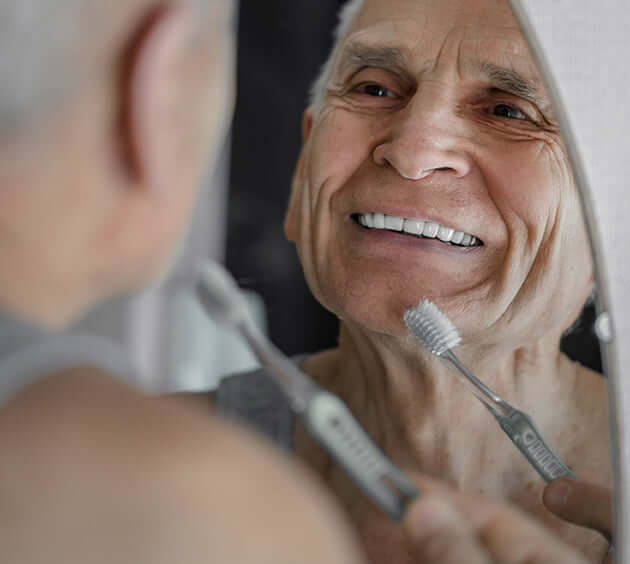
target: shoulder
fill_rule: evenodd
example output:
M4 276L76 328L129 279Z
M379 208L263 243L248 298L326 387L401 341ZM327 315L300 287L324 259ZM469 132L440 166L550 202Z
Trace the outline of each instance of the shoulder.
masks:
M24 390L0 411L0 518L5 525L0 533L5 561L90 562L185 562L225 561L256 562L262 553L273 554L278 537L291 526L323 528L319 521L329 519L344 525L303 471L252 435L211 414L202 415L171 399L150 398L94 369L79 368L54 375ZM242 543L243 531L251 531L254 550ZM314 517L294 518L310 506ZM331 532L319 531L331 540ZM330 542L343 544L340 538Z

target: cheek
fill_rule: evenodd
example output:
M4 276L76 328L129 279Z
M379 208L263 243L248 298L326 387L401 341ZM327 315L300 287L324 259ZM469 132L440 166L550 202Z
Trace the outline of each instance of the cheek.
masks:
M326 183L332 183L337 189L344 185L348 180L366 160L370 159L375 141L375 134L379 129L372 120L363 119L347 111L336 109L325 109L317 120L312 132L311 140L310 161L308 165L308 175L313 196L317 197L322 186Z
M571 178L567 168L556 148L545 142L524 141L519 143L510 144L497 152L495 163L487 177L491 197L504 217L510 229L526 228L529 241L539 240L557 212L563 189L571 186Z
M505 265L505 277L510 280L510 288L519 289L511 302L511 309L522 313L525 319L530 315L537 315L539 330L554 327L566 328L590 291L591 261L579 201L568 162L560 145L542 142L520 150L518 159L512 159L507 151L504 163L504 176L507 181L496 183L503 188L497 190L498 206L505 218L510 232L511 262Z
M343 250L339 245L339 234L336 230L340 228L339 203L345 188L351 184L352 178L372 157L372 152L380 128L374 125L374 120L368 120L336 108L326 108L315 120L304 155L303 165L296 178L295 192L299 197L300 234L297 246L304 272L311 290L320 303L337 314L340 313L340 301L352 298L346 285L346 267L343 257ZM364 291L355 289L360 294Z
M305 257L310 254L313 262L317 261L319 270L325 269L331 253L334 253L335 227L335 199L342 191L352 177L371 156L372 128L362 120L343 111L328 111L324 110L313 127L301 177L299 182L302 248L300 253Z

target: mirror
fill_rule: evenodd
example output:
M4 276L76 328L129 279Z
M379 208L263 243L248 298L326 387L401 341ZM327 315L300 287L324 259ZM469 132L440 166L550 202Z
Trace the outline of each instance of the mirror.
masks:
M241 3L241 14L239 60L239 97L234 125L230 197L226 261L231 271L235 273L241 285L262 295L266 303L271 337L284 351L290 354L318 351L336 345L338 332L336 317L328 313L311 298L311 294L302 281L301 268L295 258L293 249L286 241L281 227L293 171L301 144L300 133L301 114L306 104L307 90L330 50L330 30L334 28L339 2L321 2L314 4L306 0L293 2L286 6L263 7L253 2ZM575 178L583 191L585 184L585 175L592 165L591 144L596 137L589 129L595 128L621 132L615 127L600 128L598 114L580 109L586 107L601 106L602 95L596 86L597 82L590 79L575 83L581 77L594 75L591 66L596 66L598 58L587 52L597 41L582 40L589 35L585 30L602 16L592 7L588 8L593 12L582 18L575 1L556 3L552 6L531 2L514 2L514 10L529 37L533 39L533 48L540 75L554 77L547 82L547 94L565 110L556 112L556 117L563 128L564 141L568 145ZM441 177L457 171L459 166L468 167L466 159L434 165L436 170L444 168L443 174L434 174L433 179L411 178L414 172L404 168L400 144L396 148L385 138L375 140L370 154L374 156L379 146L385 146L380 152L380 162L367 162L348 175L352 178L345 185L357 201L369 202L370 209L353 211L378 212L374 208L374 192L362 191L361 187L368 178L377 178L379 186L392 186L397 182L415 182L429 191L439 185ZM392 311L399 311L402 305L393 298L387 305L383 289L386 284L374 290L366 285L352 285L346 279L337 278L336 283L346 289L347 293L362 296L352 308L341 311L352 326L346 334L361 334L360 324L370 325L371 331L388 333L383 328L384 321L371 317L361 309L361 303L381 303L385 309L391 306ZM583 193L591 237L596 241L603 237L609 242L622 240L620 231L611 231L617 238L598 234L603 225L607 229L621 228L620 222L611 217L612 208L606 212L590 205L590 200L603 201L598 188L592 183L588 186L596 191L592 197ZM611 309L606 306L614 292L607 284L607 280L628 280L624 273L611 271L608 256L598 253L595 260L598 278L598 312ZM585 319L582 326L582 335L571 351L581 362L596 368L599 360L598 342L591 332L596 313L592 313L593 320ZM401 83L391 84L392 76L369 76L356 86L362 85L361 96L367 95L392 100L391 91L400 96L407 95L397 90ZM511 492L506 496L536 513L536 509L527 505L527 499L540 499L541 484L515 456L514 463L521 476L530 476L521 483L531 483L532 492ZM606 157L597 159L596 177L609 179L612 170L616 172L612 180L623 178L619 143ZM605 345L607 374L611 375L613 383L612 394L615 417L620 417L623 396L610 354L612 345ZM493 172L476 162L478 155L474 150L476 136L465 137L471 130L465 130L461 135L470 141L462 152L475 153L472 168L483 168L486 183ZM360 419L380 442L391 440L390 448L395 441L381 433L378 424L358 410ZM382 2L382 10L371 15L375 20L386 20L387 12L395 5L411 9L414 2ZM428 115L415 114L421 127L446 135ZM314 375L321 370L323 383L336 387L336 383L326 380L325 359L307 367ZM393 135L400 140L406 132L404 119L394 125L383 117L383 129L399 127ZM324 301L329 308L339 313L339 302L329 296L325 288L319 292L320 301ZM423 470L439 474L441 467L430 455L423 459ZM446 111L444 106L439 106L440 99L430 97L430 80L423 84L426 104L437 104L436 108ZM330 137L328 150L334 154L343 154L347 147ZM482 379L492 385L501 383L488 374L488 367L476 366ZM405 27L412 18L398 14L398 23L392 25L404 36ZM606 108L625 108L623 104L612 101L617 92L624 92L622 87L606 94L611 98ZM311 285L318 289L319 279L335 275L311 271ZM403 207L400 195L392 188L386 200L390 206L393 200L399 207ZM536 403L526 406L537 421L545 416ZM608 467L608 455L594 457L593 466ZM507 107L507 100L501 98L503 118L517 118ZM622 139L620 135L598 142L598 152L605 151L614 138ZM381 526L366 519L359 525L364 531ZM501 455L509 451L509 457L513 454L508 443L497 443ZM396 298L409 291L409 285L396 286ZM411 73L410 92L418 88L417 74ZM465 403L461 413L472 413L476 418L476 408ZM471 190L478 189L483 183L478 177L467 186ZM350 105L359 106L364 103L363 98L353 97ZM463 415L459 426L470 425L472 420ZM583 120L585 129L577 129L573 119ZM603 274L602 264L604 255L609 274L607 278ZM435 293L435 288L427 286L417 292ZM357 380L369 390L374 381ZM489 233L483 242L490 248L493 235ZM493 218L489 203L489 207L480 209L479 214L487 213ZM353 391L334 389L342 395L352 396ZM396 40L390 35L385 44L391 48ZM462 120L454 120L451 124L454 128L462 127ZM474 328L465 328L464 335L474 335ZM515 318L527 317L526 312L520 309ZM508 223L508 229L515 235L516 225ZM396 61L407 73L406 61ZM584 162L578 154L588 153L589 159ZM619 112L609 111L611 123ZM334 94L342 98L347 92L342 89ZM581 149L578 153L573 148L574 138ZM600 327L603 336L606 328L601 317ZM422 204L429 207L437 202L428 200ZM512 172L508 169L502 169L503 178ZM623 515L618 511L618 523L623 524ZM566 42L559 39L562 35L559 30L567 34ZM347 123L341 122L344 132L351 126ZM567 14L571 14L570 19L571 25L565 25ZM610 24L616 24L615 17L609 14ZM380 111L378 106L371 105L369 111ZM397 169L398 176L395 182L392 169ZM622 448L615 451L621 456L626 451ZM385 88L379 92L374 90L374 85ZM621 38L614 48L621 50ZM370 264L370 258L364 255L365 264ZM581 96L580 100L573 102L571 97ZM622 209L623 204L616 203L616 210ZM344 242L340 231L337 242ZM331 250L331 257L342 257ZM623 311L621 304L612 311ZM616 322L616 334L619 339L619 326ZM443 379L454 378L445 372ZM513 169L518 167L516 161L511 161ZM305 133L310 134L308 119ZM316 133L320 131L314 117ZM455 2L447 2L443 5L453 6ZM501 78L500 73L495 73L494 79ZM363 133L366 137L372 135L372 131ZM411 137L406 137L405 142L412 143ZM521 108L526 113L532 106ZM455 483L460 478L449 476ZM539 54L541 44L545 56ZM305 166L314 166L311 159ZM343 196L339 196L337 201L344 202ZM424 2L433 6L439 2ZM446 80L442 75L434 80ZM473 222L481 232L483 227ZM370 279L364 272L361 278ZM607 84L603 77L599 84ZM548 298L548 303L554 303L554 299ZM621 468L615 468L619 477ZM405 461L396 460L406 467ZM501 196L494 192L495 200ZM398 279L406 278L402 272ZM523 136L531 135L529 129ZM500 211L507 211L498 204ZM426 146L418 149L426 152ZM606 248L614 249L612 243ZM624 493L622 487L616 492ZM299 237L294 230L294 239ZM361 106L367 114L368 108ZM484 129L483 137L489 133ZM512 398L511 391L505 391ZM475 487L484 489L477 483ZM396 107L389 108L393 113ZM346 497L343 502L350 503Z

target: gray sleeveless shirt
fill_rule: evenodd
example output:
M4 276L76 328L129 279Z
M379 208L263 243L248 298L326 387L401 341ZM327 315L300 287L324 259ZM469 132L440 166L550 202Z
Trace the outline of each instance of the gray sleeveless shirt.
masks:
M293 447L294 416L282 392L271 379L265 369L261 368L252 371L234 374L222 379L216 392L214 404L218 411L254 429L269 439L283 450L291 451ZM299 365L306 356L293 357L295 363Z

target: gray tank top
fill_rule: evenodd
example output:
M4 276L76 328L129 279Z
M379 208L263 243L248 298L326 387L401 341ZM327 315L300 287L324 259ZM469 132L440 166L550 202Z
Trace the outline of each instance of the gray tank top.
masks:
M90 366L100 369L109 374L127 381L133 381L134 372L123 347L99 337L50 332L30 323L0 312L0 407L27 386L45 377L68 368L80 366Z
M265 369L261 368L252 371L230 375L222 379L215 395L215 407L222 413L254 429L269 439L283 450L289 451L293 449L294 416L282 392L271 379ZM294 362L299 365L304 360L305 355L292 358Z

